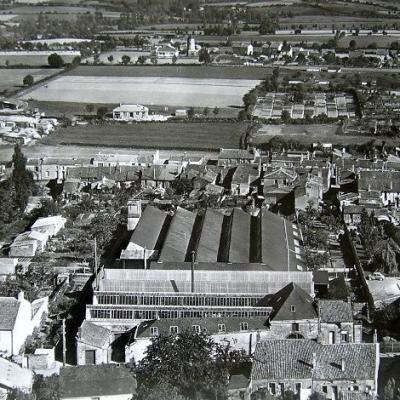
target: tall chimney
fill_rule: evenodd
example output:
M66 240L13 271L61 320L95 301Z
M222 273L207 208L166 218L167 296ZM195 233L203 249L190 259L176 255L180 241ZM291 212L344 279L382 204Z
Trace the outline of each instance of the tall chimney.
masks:
M341 358L341 371L344 372L345 370L345 359L343 358Z
M317 366L317 357L315 352L313 353L312 354L312 366L314 370Z

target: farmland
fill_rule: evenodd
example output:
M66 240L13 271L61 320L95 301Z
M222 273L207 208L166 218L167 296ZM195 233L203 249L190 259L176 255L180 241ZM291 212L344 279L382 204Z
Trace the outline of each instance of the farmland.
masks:
M33 76L35 81L41 80L55 74L60 71L56 69L44 69L0 69L0 92L8 91L12 91L17 89L23 85L23 78L29 74Z
M0 51L0 66L4 66L9 65L9 66L16 65L34 67L42 67L48 65L48 58L54 51L13 51ZM58 51L58 53L66 63L70 63L79 53L75 52L62 52Z
M103 77L103 76L120 77L172 77L202 79L234 79L255 80L264 79L267 73L264 69L249 67L232 67L206 66L128 66L82 66L69 71L64 75L68 76Z
M222 147L230 148L239 146L240 136L246 130L247 123L223 122L206 123L174 122L168 123L140 123L125 125L107 125L101 126L95 125L70 127L63 129L45 139L45 144L54 145L77 145L136 148L168 149L209 150L216 150Z
M88 76L64 75L43 86L39 86L21 97L26 100L32 99L37 100L92 103L136 103L148 105L159 105L205 107L218 107L241 106L243 95L258 84L259 80L211 79L174 78L155 76L151 77L101 76Z

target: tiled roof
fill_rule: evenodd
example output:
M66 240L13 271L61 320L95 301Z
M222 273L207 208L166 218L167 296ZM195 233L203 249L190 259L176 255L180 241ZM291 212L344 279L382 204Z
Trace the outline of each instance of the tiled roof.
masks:
M374 170L362 170L359 174L359 190L376 190L381 192L385 191L396 192L400 192L400 171Z
M339 300L319 300L319 314L322 322L330 323L349 322L353 322L353 315L351 303L345 301Z
M110 330L104 327L97 325L86 320L84 320L79 330L78 337L80 341L86 344L101 348L102 347L109 343L112 334Z
M20 304L16 298L10 297L0 297L0 330L13 330L17 316L19 310Z
M245 164L243 165L239 165L236 169L233 175L232 180L232 184L249 184L255 181L259 176L258 166L256 165L249 164Z
M91 365L72 367L65 367L61 369L60 378L60 398L79 398L94 397L132 394L136 393L136 380L130 370L124 366L109 364Z
M119 182L128 181L135 181L139 179L140 175L141 167L135 166L95 167L91 166L89 167L85 167L69 168L67 174L67 178L73 178L95 180L100 180L104 178L112 179Z
M221 159L252 159L254 158L252 154L247 150L239 149L220 149L220 152L218 158Z
M290 283L287 285L272 296L266 301L265 305L273 308L271 320L295 320L312 319L317 318L317 314L314 305L312 297L296 284Z
M257 343L253 359L252 380L261 380L298 379L333 380L349 380L374 379L377 359L376 345L367 343L351 343L331 345L322 345L310 340L300 339L288 339L284 340L269 340ZM313 369L313 358L316 366ZM342 359L344 363L342 369Z

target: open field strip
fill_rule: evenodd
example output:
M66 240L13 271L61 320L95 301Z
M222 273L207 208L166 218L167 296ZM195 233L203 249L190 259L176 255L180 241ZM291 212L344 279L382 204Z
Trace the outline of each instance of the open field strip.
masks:
M209 79L172 78L164 77L121 77L99 76L94 77L86 76L62 76L44 85L38 87L21 97L25 100L77 102L90 103L136 103L148 105L166 105L177 106L181 105L199 107L218 107L241 106L243 95L258 84L259 80Z

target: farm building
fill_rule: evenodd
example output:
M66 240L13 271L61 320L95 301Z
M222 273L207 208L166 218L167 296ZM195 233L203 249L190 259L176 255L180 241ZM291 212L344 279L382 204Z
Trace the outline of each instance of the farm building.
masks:
M117 121L139 121L146 120L148 117L149 109L143 105L139 105L119 104L121 105L113 110L113 119Z

